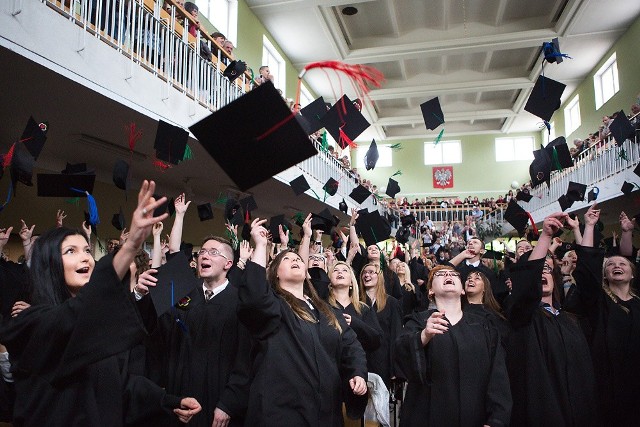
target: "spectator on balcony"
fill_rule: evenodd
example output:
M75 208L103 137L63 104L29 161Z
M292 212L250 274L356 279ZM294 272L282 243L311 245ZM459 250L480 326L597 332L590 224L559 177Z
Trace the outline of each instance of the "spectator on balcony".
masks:
M221 61L226 65L227 65L232 61L234 57L233 55L233 51L235 47L233 43L229 40L225 40L223 44L223 50L227 53L228 57L224 55L221 59Z
M195 22L195 24L189 22L189 27L188 31L191 36L196 37L200 26L198 16L199 18L199 10L196 4L191 2L185 2L184 7L185 11L190 14Z
M258 85L268 82L266 81L271 81L275 86L275 76L270 73L270 71L269 66L264 65L259 68L259 75L256 80L256 81Z
M479 220L484 215L482 211L479 207L478 205L474 205L472 209L472 211L471 216L472 216L474 220Z
M212 55L218 58L220 50L224 44L225 40L226 42L226 38L223 33L217 32L215 32L210 35L216 43L212 43L211 48Z

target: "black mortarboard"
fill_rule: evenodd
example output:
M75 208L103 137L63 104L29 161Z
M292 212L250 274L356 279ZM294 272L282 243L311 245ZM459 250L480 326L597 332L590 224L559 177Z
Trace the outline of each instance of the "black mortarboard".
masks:
M84 193L79 192L72 190L72 188L93 193L96 175L91 175L79 174L75 175L69 174L37 174L37 195L43 197L85 197Z
M229 197L226 202L225 205L224 215L225 221L231 221L234 216L237 212L239 212L241 207L239 203L235 198Z
M337 192L339 186L339 182L333 178L329 178L329 180L324 184L323 189L325 192L331 196L334 196Z
M95 175L95 170L88 168L86 163L77 163L73 164L69 163L66 163L65 169L60 172L63 174L71 174L75 175L79 174L90 175Z
M149 291L158 317L168 311L174 306L179 309L184 306L185 310L192 301L187 296L192 290L198 286L198 281L193 272L189 264L189 258L182 252L178 252L171 257L168 262L157 269L158 271L155 276L157 280L156 286L150 287Z
M129 165L125 160L120 159L116 161L113 169L113 173L112 180L116 187L122 190L127 190L127 181L129 169Z
M401 217L401 222L402 226L407 227L411 225L415 224L416 220L414 216L412 215L406 215Z
M420 105L422 113L423 118L427 129L433 130L445 122L443 112L438 97L437 97L425 102Z
M389 178L386 190L385 189L385 194L392 198L395 198L396 194L400 192L401 190L398 182L392 178Z
M411 232L410 228L404 226L400 226L402 227L399 227L396 233L395 237L398 243L403 244L408 242Z
M569 199L566 195L562 194L559 198L558 201L560 205L561 211L565 212L564 211L573 205L574 201Z
M206 204L197 205L197 210L200 221L204 221L213 219L213 213L211 203L204 203Z
M609 125L609 129L611 133L615 140L616 146L621 146L625 140L629 139L633 137L635 133L635 129L628 119L623 110L621 110L616 116L616 117Z
M258 208L257 204L253 196L249 195L250 196L245 197L239 201L239 202L245 213L248 212L255 210Z
M161 215L168 211L171 217L175 213L174 198L167 198L167 200L156 208L153 213L153 218ZM154 194L153 197L155 200L159 200L160 198L165 197L161 194Z
M175 126L161 120L159 120L154 144L154 148L156 151L156 157L161 160L176 165L183 160L189 134L186 130L178 126Z
M20 140L34 159L37 160L41 152L46 141L46 126L41 127L31 116L28 121L22 134Z
M553 38L551 42L547 42L543 43L542 47L544 58L547 62L552 63L559 63L563 62L563 56L560 50L559 45L558 38Z
M544 148L548 155L551 161L552 170L559 170L563 168L573 167L573 159L571 156L569 149L567 145L566 140L562 135L549 143Z
M228 220L230 224L235 226L239 226L244 223L244 218L241 210L239 208L232 217Z
M627 181L625 181L622 186L621 189L622 192L626 195L630 194L635 188L634 184Z
M319 213L312 213L311 224L311 229L319 229L323 231L327 234L330 233L331 229L334 225L334 220L333 216L329 210L326 208Z
M529 218L526 211L513 199L508 205L507 209L504 214L504 219L512 225L518 232L520 236L523 236L528 222Z
M348 212L348 206L346 202L343 197L342 202L339 202L339 210L344 213L347 214Z
M270 218L269 226L269 230L271 234L272 240L275 243L289 243L287 242L281 242L279 234L279 230L278 226L281 225L283 226L283 231L291 230L291 224L285 219L285 215L281 214Z
M308 129L309 133L313 133L320 129L324 127L322 119L327 112L327 108L324 99L320 97L300 110L300 114L304 117L308 125Z
M242 229L241 236L243 240L250 241L251 237L250 231L251 233L251 228L250 224L245 222Z
M599 192L599 188L597 187L593 187L589 192L587 201L590 202L597 200L597 199Z
M373 139L365 155L364 160L366 170L372 170L374 169L379 158L379 154L376 142Z
M534 159L531 164L529 170L531 181L531 187L534 188L541 184L545 182L549 184L550 179L551 167L551 163L547 152L543 149L533 151Z
M362 204L366 199L372 195L372 193L365 187L361 185L359 185L350 193L349 197L350 197L359 204Z
M543 76L539 76L530 95L524 108L527 111L537 116L546 121L550 120L553 114L561 105L561 97L566 85L551 79Z
M356 139L360 134L371 125L358 110L354 106L351 100L345 95L335 103L322 119L323 124L327 131L343 149L347 147L348 142L341 138L341 130L351 142Z
M522 191L518 191L515 197L516 197L516 200L522 201L526 203L527 203L531 200L533 196L527 191L528 192Z
M190 129L202 145L240 189L244 191L270 178L280 172L318 153L307 135L298 123L280 95L271 82L266 82L190 127Z
M367 246L375 244L378 242L386 240L389 236L391 232L391 228L387 220L382 217L377 210L370 213L362 214L359 217L356 223L356 228L358 232L363 238Z
M567 199L573 202L584 201L584 197L586 192L587 186L583 184L571 181L569 181L568 188L566 193Z
M297 196L304 193L306 191L310 189L310 187L304 175L300 175L289 183L294 192Z
M311 129L311 126L309 122L301 115L296 113L295 118L296 120L305 133L309 135L313 133L310 129Z
M243 74L247 68L246 62L239 60L232 60L226 67L222 75L227 78L231 81L235 80Z
M16 183L20 182L28 186L33 186L32 180L33 170L35 164L35 160L26 147L20 143L16 143L15 145L11 163L11 173L12 181L15 190Z
M125 217L122 208L120 208L119 212L113 215L111 223L117 230L122 231L125 227L126 223L125 221Z
M497 251L493 250L486 250L482 256L482 258L487 259L503 260L504 254L505 253Z

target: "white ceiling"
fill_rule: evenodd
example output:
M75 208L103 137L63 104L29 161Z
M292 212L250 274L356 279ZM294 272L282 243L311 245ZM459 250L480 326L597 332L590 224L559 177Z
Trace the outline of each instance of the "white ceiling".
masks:
M310 62L332 60L371 65L383 72L387 80L382 87L371 91L364 112L373 125L359 139L397 139L434 137L440 130L427 132L418 105L435 96L439 96L445 117L447 135L534 131L540 129L541 120L522 109L541 70L540 48L543 42L559 37L561 51L574 59L545 66L545 75L566 84L563 102L640 14L640 1L620 0L342 0L245 0L299 71ZM348 82L329 81L324 72L312 71L305 75L305 84L328 101L334 101L343 87L349 96L355 96ZM352 16L342 15L344 6L355 6L359 12Z

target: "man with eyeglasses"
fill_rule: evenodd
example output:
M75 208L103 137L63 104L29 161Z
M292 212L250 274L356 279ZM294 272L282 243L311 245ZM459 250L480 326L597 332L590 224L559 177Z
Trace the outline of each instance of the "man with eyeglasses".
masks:
M237 287L230 283L227 276L234 263L234 252L229 241L217 236L208 236L203 241L200 249L197 253L197 274L200 280L197 286L185 297L179 296L174 310L160 317L159 326L152 336L156 348L152 349L154 355L161 357L160 384L168 390L188 390L202 404L202 411L191 419L190 425L203 427L243 425L243 418L248 402L250 338L247 330L239 322L237 316L238 292ZM175 199L175 218L169 241L170 258L173 254L178 255L185 213L190 202L186 202L183 194Z

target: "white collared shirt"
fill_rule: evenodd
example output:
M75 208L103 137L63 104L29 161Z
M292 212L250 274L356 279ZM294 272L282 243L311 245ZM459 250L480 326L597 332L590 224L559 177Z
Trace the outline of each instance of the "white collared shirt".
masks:
M465 261L467 265L468 266L475 267L475 268L479 267L480 263L480 260L476 261L475 263L471 263L467 260L465 260Z
M228 278L223 284L219 286L212 290L213 292L212 298L213 298L219 294L221 292L227 287L229 283ZM202 288L203 290L203 294L208 289L203 283ZM206 298L206 293L205 295L205 300Z

